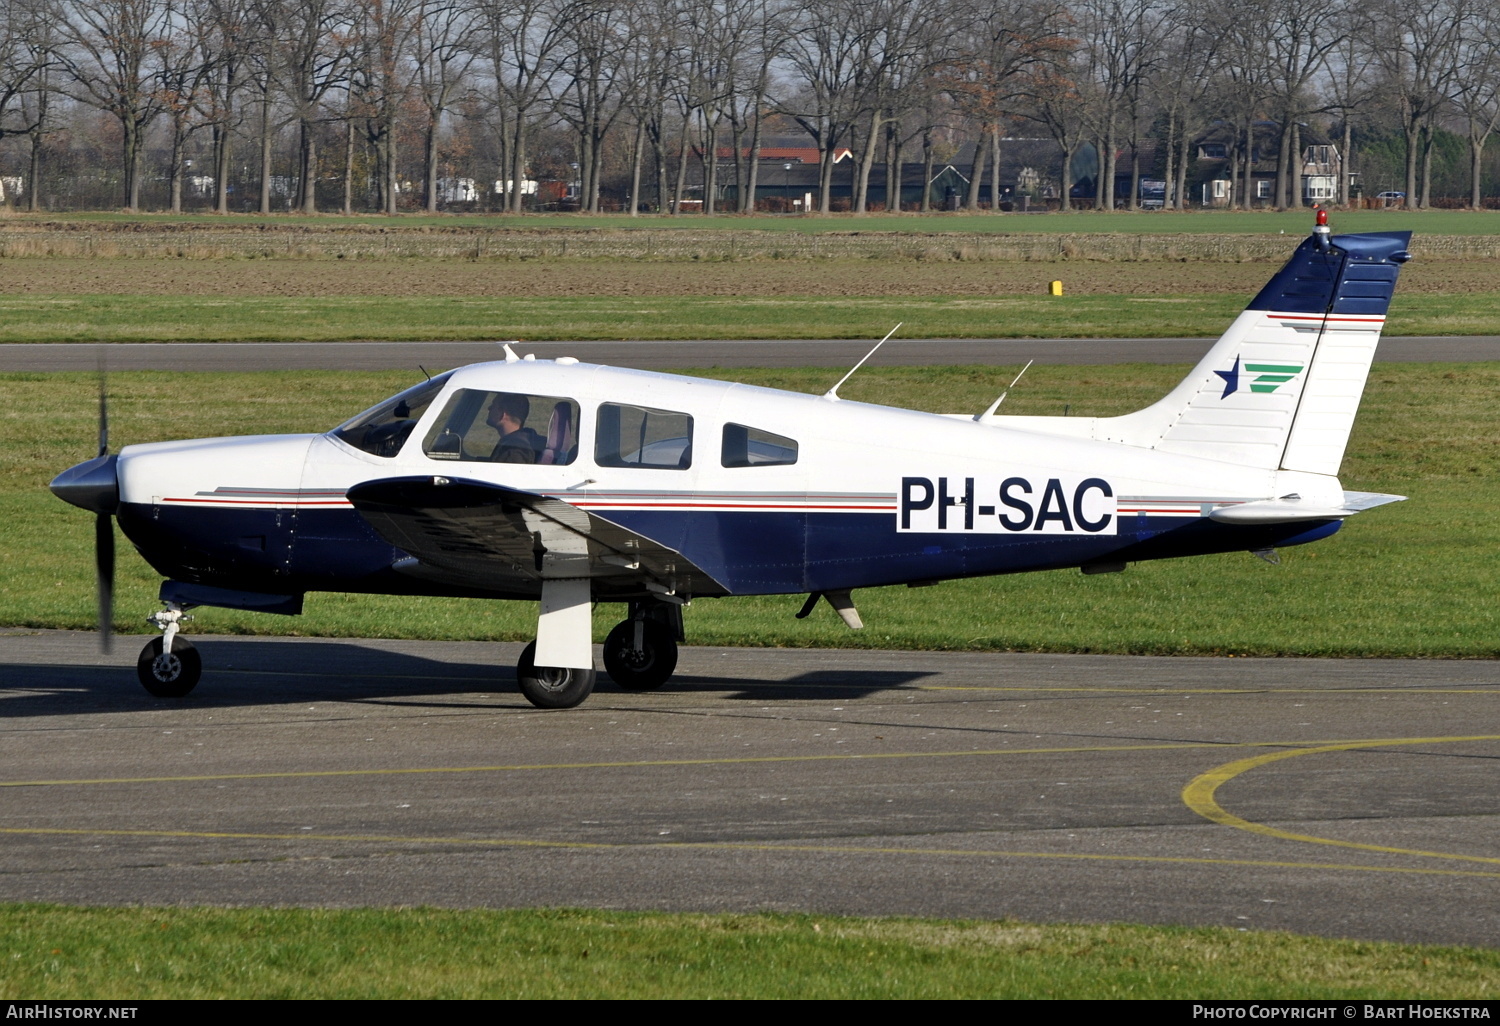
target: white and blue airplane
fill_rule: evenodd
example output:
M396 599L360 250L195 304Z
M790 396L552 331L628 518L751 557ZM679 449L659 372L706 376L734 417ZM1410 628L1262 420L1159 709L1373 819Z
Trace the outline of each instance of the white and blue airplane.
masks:
M220 438L133 445L108 455L102 408L100 456L62 472L50 486L60 498L97 514L102 628L108 630L114 520L150 565L165 577L153 623L164 632L141 653L138 677L155 696L182 696L197 684L202 661L179 631L186 610L204 605L296 615L308 591L483 597L541 602L536 635L516 667L521 691L537 707L576 707L595 687L590 610L594 602L623 602L629 611L604 643L603 667L629 691L661 687L675 669L684 606L697 597L807 593L803 617L824 597L852 629L862 626L852 596L855 589L1074 567L1088 573L1120 571L1130 562L1241 550L1261 553L1330 536L1350 515L1403 497L1344 491L1337 475L1401 265L1409 258L1409 231L1331 236L1321 211L1318 226L1181 383L1160 401L1131 415L1107 418L1013 416L928 414L819 396L665 374L519 356L460 368L415 385L324 434Z

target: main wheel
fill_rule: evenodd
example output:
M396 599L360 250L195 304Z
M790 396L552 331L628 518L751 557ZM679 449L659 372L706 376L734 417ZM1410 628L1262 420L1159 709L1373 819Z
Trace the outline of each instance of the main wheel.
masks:
M181 637L174 638L170 653L164 653L164 639L157 636L144 647L138 659L137 668L138 678L147 691L154 696L164 698L179 698L191 692L201 677L201 657L193 645Z
M653 690L664 685L674 672L678 658L677 642L671 629L658 621L647 619L638 622L642 629L640 646L636 647L635 632L638 621L626 620L616 625L608 635L603 648L603 660L607 673L621 688L631 691Z
M592 669L537 667L534 662L536 646L532 641L523 651L517 665L518 686L525 698L535 706L548 709L571 708L582 703L593 690L597 673Z

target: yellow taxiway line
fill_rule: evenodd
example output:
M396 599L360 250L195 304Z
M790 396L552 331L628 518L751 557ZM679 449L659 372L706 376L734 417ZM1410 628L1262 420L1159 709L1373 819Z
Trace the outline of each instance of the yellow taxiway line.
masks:
M149 777L0 781L0 788L37 787L446 774L828 762L1221 749L1274 748L1279 750L1227 763L1193 778L1180 794L1187 807L1212 822L1279 839L1395 855L1500 865L1500 859L1343 841L1292 832L1247 820L1225 810L1215 795L1222 785L1250 770L1293 757L1384 747L1500 741L1500 734L1440 737L1246 742L1180 742L950 751L872 753L474 766L278 772ZM1500 879L1500 871L1242 859L974 849L919 848L731 842L663 842L637 843L470 837L169 830L0 827L0 835L73 836L295 841L586 850L644 849L839 854L909 855L1232 866L1491 878Z
M1500 865L1500 858L1465 855L1339 840L1294 832L1247 820L1227 811L1217 801L1216 792L1225 783L1253 769L1290 758L1380 747L1496 741L1500 735L1477 735L1473 736L1408 738L1336 743L1274 752L1224 764L1193 779L1182 791L1182 800L1192 810L1210 821L1265 836L1286 840L1389 854Z
M1024 851L1000 849L951 849L947 848L756 843L750 842L594 842L538 839L357 834L277 833L209 831L92 829L86 828L0 828L0 835L118 837L228 840L312 841L369 844L425 845L455 847L616 851L627 850L794 853L852 855L902 855L1026 859L1095 862L1253 867L1500 879L1500 872L1490 871L1246 859Z
M1379 739L1334 742L1325 740L1246 742L1159 742L1117 745L1064 746L946 751L917 751L732 757L667 760L636 760L557 763L498 764L494 765L321 770L163 776L46 779L0 781L0 788L211 782L239 780L301 779L577 770L678 767L962 758L1060 754L1093 754L1206 749L1287 748L1301 750L1309 746L1345 745L1351 747L1392 743Z

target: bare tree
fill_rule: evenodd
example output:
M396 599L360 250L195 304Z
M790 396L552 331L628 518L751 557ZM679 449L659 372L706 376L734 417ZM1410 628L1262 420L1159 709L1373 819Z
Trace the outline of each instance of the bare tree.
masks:
M628 205L631 216L639 216L645 145L650 140L655 158L657 207L664 209L666 190L666 141L665 106L677 62L676 18L666 5L652 0L636 0L631 9L631 31L621 51L622 73L620 81L623 98L635 127L631 161L631 183Z
M6 0L0 10L3 19L0 23L0 141L9 135L29 135L31 140L30 163L26 188L28 207L36 211L38 202L42 138L47 120L51 91L49 72L55 62L56 38L54 12L45 0Z
M197 38L205 25L193 17L176 19L170 37L160 46L159 99L170 125L169 203L172 213L180 213L182 209L185 148L189 134L199 126L197 119L200 114L200 96L211 70L211 64Z
M253 21L248 0L199 0L189 11L189 17L196 26L194 35L200 50L199 62L206 72L198 97L201 114L213 137L213 174L215 186L214 210L222 215L228 212L234 134L239 125L240 110L238 104L248 73L248 48L253 35L250 27Z
M278 124L275 109L278 63L278 45L283 32L286 6L295 0L248 0L245 45L247 86L258 94L258 119L257 130L260 146L258 209L261 214L270 214L273 177L273 147Z
M517 214L523 209L523 195L527 172L527 148L534 120L552 106L551 87L557 67L557 58L566 41L567 0L482 0L481 9L484 51L491 69L497 108L507 125L505 147L509 161L506 177L504 206Z
M366 137L375 150L377 161L377 207L383 214L394 215L398 210L399 178L397 163L397 120L413 86L414 77L409 58L412 41L421 18L423 0L354 0L351 73L353 85L364 114Z
M1406 140L1405 205L1410 209L1429 206L1431 153L1437 119L1447 99L1458 62L1462 33L1464 0L1385 0L1375 8L1374 47L1389 85L1398 100L1402 130Z
M1044 125L1061 150L1059 177L1060 210L1071 210L1071 168L1073 161L1086 139L1095 116L1094 105L1086 92L1094 87L1092 80L1079 73L1078 69L1065 62L1059 62L1055 65L1042 65L1028 72L1029 116Z
M1485 145L1500 122L1500 12L1488 6L1470 8L1460 51L1460 68L1454 80L1453 104L1464 119L1470 154L1470 186L1469 207L1479 209L1482 203L1482 162Z
M63 25L67 43L60 51L61 60L71 80L74 96L116 117L122 131L122 198L126 211L139 209L141 161L147 126L161 113L161 99L157 86L161 48L170 36L172 10L166 0L67 0Z
M558 109L576 132L580 191L580 209L598 212L600 201L604 139L624 105L616 82L623 73L622 56L627 44L629 19L625 10L611 0L581 0L572 6L565 32L567 44L559 56L559 67L566 84L560 91Z
M1033 3L1022 0L969 0L969 6L960 8L966 30L954 40L954 51L946 62L945 87L957 107L975 128L975 154L966 203L970 210L979 210L985 161L989 158L992 168L992 199L998 199L999 142L1003 125L1039 82L1052 82L1049 70L1059 66L1076 47L1078 42L1064 35L1069 23L1065 8L1055 3Z
M884 126L897 122L905 110L912 85L928 72L934 57L930 41L935 28L928 11L918 0L880 0L875 3L858 6L862 43L859 61L859 89L864 136L862 148L857 157L857 180L854 199L854 212L866 213L869 179L880 142L888 140ZM899 174L896 180L887 182L887 197L889 201L893 187L899 197Z
M1163 40L1169 26L1164 7L1155 0L1080 0L1077 11L1078 29L1095 89L1095 132L1100 159L1099 182L1096 195L1102 209L1114 209L1115 185L1122 127L1132 152L1131 209L1138 207L1140 170L1140 132L1146 117L1147 82L1164 53Z
M1368 110L1373 94L1373 66L1368 40L1372 33L1372 20L1365 6L1358 3L1345 3L1337 13L1339 44L1327 55L1325 88L1329 99L1328 110L1338 112L1342 135L1340 146L1341 172L1337 196L1338 205L1346 207L1351 203L1352 169L1354 165L1354 120Z
M1342 42L1343 21L1324 7L1315 8L1299 0L1273 0L1267 7L1267 28L1265 41L1271 98L1280 126L1275 202L1278 209L1301 204L1301 175L1302 161L1299 124L1302 119L1323 109L1323 105L1312 93L1310 85Z
M295 206L305 213L316 213L317 151L317 128L324 121L323 106L326 95L344 79L348 56L347 9L342 0L297 0L282 7L275 41L273 70L290 105L298 130L298 168Z
M698 108L705 139L705 152L718 153L721 127L726 123L734 157L731 163L739 211L753 210L760 144L760 126L771 78L771 65L781 56L789 25L785 5L764 0L690 0L690 10L715 10L712 18L703 18L700 27L685 26L680 38L691 49L700 44L713 55L712 64L692 70L704 103ZM713 184L704 209L717 209L717 195L721 190L718 160L704 166ZM747 128L751 135L748 148L742 145Z
M5 0L0 7L0 61L0 140L8 135L29 133L35 118L19 108L20 97L37 88L43 73L54 60L52 53L54 42L47 31L50 24L49 12L44 5L36 0Z
M476 57L471 36L475 26L472 12L464 5L443 0L430 0L421 14L412 37L412 43L418 95L425 115L424 176L424 199L426 211L433 212L438 209L439 132L443 116L464 84L466 73Z
M860 71L861 39L850 9L859 5L860 0L841 0L829 3L805 0L794 10L794 30L789 41L788 52L791 63L800 78L792 92L776 105L794 118L814 140L820 157L818 209L825 214L831 209L832 178L839 143L849 134L858 106L857 80Z
M1163 39L1163 56L1152 77L1152 86L1158 106L1164 119L1164 177L1168 185L1164 202L1167 209L1184 209L1187 169L1194 134L1207 127L1202 100L1202 88L1216 60L1221 37L1212 18L1203 18L1193 0L1178 0L1167 12L1167 19L1174 27Z
M923 214L931 211L931 187L939 148L938 133L944 130L953 112L944 88L944 81L937 72L926 77L920 85L920 103L913 115L917 123L915 133L921 136L923 172L923 184L919 210Z
M739 212L746 213L754 212L761 150L763 119L768 110L767 97L770 88L772 66L783 57L790 24L785 15L785 4L778 0L739 0L746 42L741 54L742 69L737 78L742 86L730 109L731 126L736 152L736 184ZM749 145L745 149L743 164L739 159L743 134L748 127L750 135Z
M1264 38L1269 29L1268 5L1273 0L1250 0L1232 9L1216 9L1211 12L1219 42L1210 78L1206 85L1204 100L1230 131L1228 147L1232 207L1242 208L1251 206L1254 167L1259 155L1256 139L1258 123L1263 116L1263 107L1270 95L1268 60Z

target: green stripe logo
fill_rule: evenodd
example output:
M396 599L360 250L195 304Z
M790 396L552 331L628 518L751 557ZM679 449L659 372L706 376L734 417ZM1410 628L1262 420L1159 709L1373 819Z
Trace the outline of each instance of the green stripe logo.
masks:
M1247 363L1243 366L1245 372L1255 375L1250 384L1250 390L1255 393L1272 393L1281 385L1290 380L1304 369L1304 365Z

